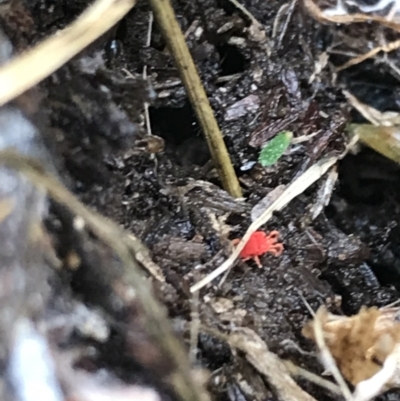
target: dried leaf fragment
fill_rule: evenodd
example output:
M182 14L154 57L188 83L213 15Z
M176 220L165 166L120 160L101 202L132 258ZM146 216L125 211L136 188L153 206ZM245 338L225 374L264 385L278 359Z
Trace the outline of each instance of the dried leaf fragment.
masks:
M256 95L252 94L236 102L227 108L225 114L225 121L233 121L238 119L244 116L249 113L253 113L259 109L260 105L260 98Z
M389 126L376 126L369 124L351 124L348 129L353 135L357 135L361 142L387 158L396 162L396 163L400 163L400 128L397 126L387 127Z
M316 313L320 320L326 344L341 372L346 379L356 386L355 401L362 401L371 399L377 395L392 388L400 387L400 323L398 319L400 315L400 308L379 309L375 307L368 308L363 307L358 314L350 317L334 315L327 312L324 308ZM315 319L305 325L302 332L305 337L315 341L314 327Z
M394 161L400 164L400 135L399 131L400 121L400 113L391 111L381 112L368 105L363 103L348 91L343 91L350 104L366 119L372 124L350 124L348 127L348 132L359 139L364 145L368 146L377 152Z

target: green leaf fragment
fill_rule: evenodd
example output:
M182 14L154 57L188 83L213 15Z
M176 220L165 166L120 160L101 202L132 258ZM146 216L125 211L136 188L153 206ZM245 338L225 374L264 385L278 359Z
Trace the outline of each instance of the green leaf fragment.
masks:
M261 150L259 158L259 162L263 167L270 166L276 163L277 161L287 149L290 143L293 136L293 133L289 131L282 131L265 145Z

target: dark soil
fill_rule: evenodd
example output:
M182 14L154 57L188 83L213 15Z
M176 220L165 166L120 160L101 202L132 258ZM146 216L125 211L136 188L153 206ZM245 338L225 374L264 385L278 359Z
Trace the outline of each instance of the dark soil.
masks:
M276 186L288 184L324 155L337 154L345 149L345 127L351 116L340 87L350 87L380 110L398 110L399 82L381 65L379 82L372 81L362 72L372 66L368 63L341 75L334 84L329 66L310 83L317 59L333 40L332 28L316 23L297 2L285 28L286 15L278 25L276 38L267 44L249 33L250 21L228 0L173 1L174 8L208 94L244 192L245 201L235 201L224 192L209 159L207 147L174 64L155 22L150 47L146 47L149 13L148 2L141 0L118 26L14 104L36 124L51 156L52 164L65 184L86 204L125 227L144 242L165 275L168 283L156 286L159 299L164 302L180 336L188 341L189 335L183 322L190 321L191 305L190 285L217 267L230 252L228 240L242 236L251 222L251 209ZM384 306L398 299L400 287L399 167L370 150L362 149L357 155L351 154L338 164L339 177L329 205L313 220L310 210L327 178L320 180L270 220L263 230L279 230L285 249L281 257L262 256L263 269L258 269L253 262L238 262L220 288L217 281L201 291L199 312L202 323L223 330L238 326L250 327L260 335L272 351L315 373L323 372L313 345L301 336L301 327L310 318L303 296L314 310L325 303L332 312L354 314L364 305ZM46 226L62 259L73 250L81 256L84 268L56 276L52 298L54 315L70 310L72 300L102 307L116 319L128 319L115 303L107 269L117 263L110 252L88 235L78 236L69 229L73 215L52 204ZM93 370L106 367L123 381L154 385L166 400L175 397L165 381L170 369L145 336L139 317L130 319L138 337L129 340L116 329L104 344L95 343L96 355L80 363ZM88 0L20 0L0 14L0 25L18 53L73 21L88 5ZM199 338L198 363L213 374L209 390L215 400L271 399L271 393L249 366L241 366L224 343L202 333ZM265 169L256 163L261 145L282 130L291 130L296 137L318 132L314 138L290 148L274 166ZM283 1L245 0L240 1L266 29L267 38L272 35L274 21ZM163 139L150 144L143 122L144 102L149 102L152 134ZM303 381L299 384L319 400L332 399L330 394ZM218 313L212 305L225 299L234 302L229 315ZM249 95L251 106L238 116L230 107ZM106 276L93 282L93 271L98 267ZM246 393L245 381L252 388L260 389L257 395ZM65 335L64 341L71 346L73 336ZM146 65L149 80L141 79ZM141 355L138 344L149 349ZM231 229L229 235L222 230L228 225Z

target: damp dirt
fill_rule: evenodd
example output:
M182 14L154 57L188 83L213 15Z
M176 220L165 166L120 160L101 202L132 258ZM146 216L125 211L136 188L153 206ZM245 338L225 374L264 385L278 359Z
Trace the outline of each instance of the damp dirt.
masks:
M345 147L345 127L348 120L361 118L351 114L340 89L345 86L351 87L378 109L398 110L399 82L381 67L379 82L367 79L361 70L342 74L334 84L328 67L311 80L319 57L333 39L329 28L314 21L297 1L292 12L277 23L275 37L266 44L249 34L250 21L228 0L173 1L176 13L221 129L244 193L244 200L236 201L224 192L210 160L209 151L175 66L156 23L152 27L150 47L146 45L150 8L143 0L111 31L42 83L17 105L38 127L60 178L83 202L121 225L142 240L166 277L166 285L156 289L157 296L163 301L183 343L189 348L189 334L183 322L190 322L192 306L191 284L217 267L229 255L231 239L241 237L251 222L251 210L277 186L288 184L323 156L341 152ZM384 306L398 299L400 288L400 260L399 221L400 216L399 167L370 150L362 148L357 154L350 154L338 163L338 177L328 206L315 218L311 211L327 178L323 177L262 227L265 231L278 230L284 246L282 256L264 255L261 270L252 262L238 262L221 285L215 284L201 291L199 312L202 323L221 330L238 326L252 328L274 353L316 373L323 371L312 344L301 336L301 328L310 317L304 298L314 310L325 304L335 313L354 314L364 305ZM133 319L138 336L128 341L116 331L108 342L98 347L95 358L82 358L81 364L94 370L101 366L111 366L121 380L151 383L168 399L174 398L162 382L169 369L148 344L140 322ZM87 7L87 0L32 0L15 2L0 15L1 27L19 53L72 21ZM196 364L207 369L213 376L209 388L214 400L274 399L268 385L246 365L233 358L228 345L206 334L200 334ZM88 236L77 239L63 228L72 217L53 205L46 225L56 240L59 254L69 255L72 248L86 254L85 266L94 266L114 259L104 250L94 246ZM86 303L101 299L103 293L111 293L107 275L93 284L89 267L87 272L70 272L53 284L60 287L69 284L69 290L60 293L54 313L58 314L74 293ZM295 137L318 134L288 150L275 165L263 169L257 162L261 145L283 130L291 130ZM243 4L263 26L268 38L272 37L276 17L283 3L260 0L242 0ZM319 400L333 400L332 395L304 381L299 384ZM149 104L151 134L159 139L150 146L143 116L145 101ZM118 319L119 311L111 296L98 302ZM150 356L137 353L138 343L149 348ZM159 379L149 378L149 371L157 372ZM216 308L222 301L230 305L225 308ZM130 356L125 355L126 347L134 351ZM146 67L148 80L141 78Z

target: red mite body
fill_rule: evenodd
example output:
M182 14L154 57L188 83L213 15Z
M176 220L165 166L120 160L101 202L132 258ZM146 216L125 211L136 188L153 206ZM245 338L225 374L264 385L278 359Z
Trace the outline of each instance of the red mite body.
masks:
M260 262L259 257L260 256L268 252L269 252L276 256L280 256L284 249L282 244L278 243L279 235L279 231L273 231L267 235L264 231L255 231L252 235L241 252L240 253L240 257L245 261L252 258L261 269L262 266ZM234 245L240 241L238 238L232 241Z

